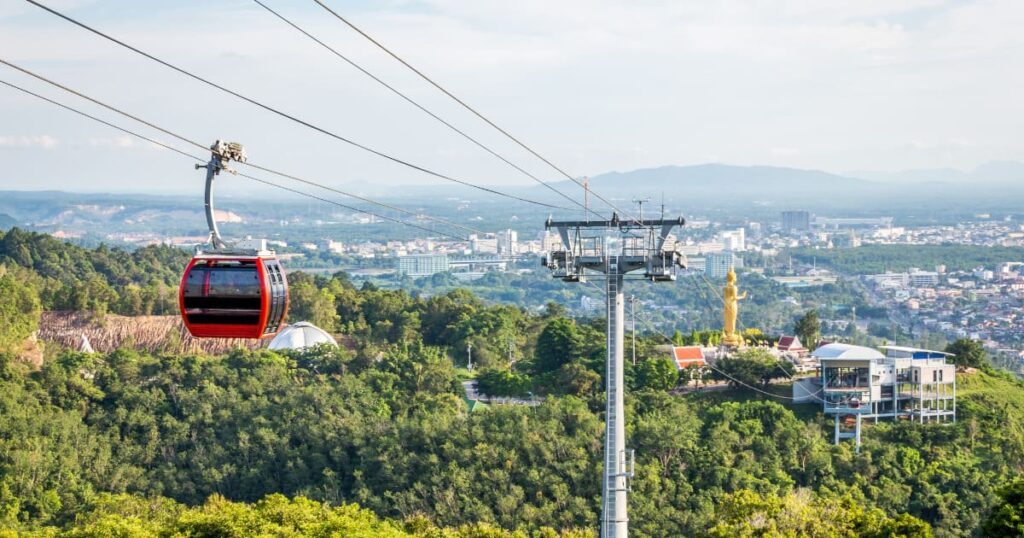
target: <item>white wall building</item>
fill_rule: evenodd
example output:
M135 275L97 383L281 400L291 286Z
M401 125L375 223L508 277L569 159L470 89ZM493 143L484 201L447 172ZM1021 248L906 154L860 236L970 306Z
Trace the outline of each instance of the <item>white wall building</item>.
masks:
M496 251L499 255L508 256L514 256L517 252L518 235L516 231L511 229L507 229L497 233L496 236Z
M883 346L884 354L872 348L835 343L819 347L812 355L820 362L821 376L819 382L823 412L834 417L836 443L845 438L853 438L860 445L861 421L866 418L873 419L903 417L922 422L956 420L956 370L954 364L947 364L948 353L896 346ZM852 417L855 424L853 432L842 430L847 417Z
M740 228L736 230L723 231L719 234L719 239L723 246L723 250L737 252L741 252L746 250L745 237L745 230Z
M723 251L725 252L709 253L704 259L704 271L707 276L711 278L725 278L729 270L743 267L743 260L730 251Z

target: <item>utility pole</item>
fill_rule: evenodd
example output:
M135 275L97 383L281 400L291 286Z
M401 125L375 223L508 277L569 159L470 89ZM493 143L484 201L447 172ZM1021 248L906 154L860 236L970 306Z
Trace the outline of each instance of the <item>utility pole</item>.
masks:
M639 218L642 222L643 218L643 204L650 202L650 197L640 199L633 199L633 203L638 204L639 208Z
M473 369L472 357L471 353L472 349L472 343L467 341L467 370L471 372Z
M614 213L610 221L599 222L583 221L546 222L546 229L557 229L565 249L549 252L543 262L552 272L553 277L569 282L586 282L590 276L605 280L607 324L606 335L606 399L604 465L602 485L601 538L628 538L627 496L634 467L634 451L625 449L624 384L623 368L624 307L623 276L634 271L643 271L643 277L653 282L675 281L678 268L684 267L684 259L678 251L664 251L665 239L674 227L684 225L684 218L641 221L623 221Z

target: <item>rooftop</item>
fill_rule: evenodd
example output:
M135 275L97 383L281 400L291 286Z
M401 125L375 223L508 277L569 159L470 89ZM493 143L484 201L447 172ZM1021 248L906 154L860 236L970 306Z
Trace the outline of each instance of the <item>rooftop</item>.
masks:
M839 343L829 343L818 348L813 352L812 356L819 359L857 360L876 359L886 358L883 354L876 350L868 347Z

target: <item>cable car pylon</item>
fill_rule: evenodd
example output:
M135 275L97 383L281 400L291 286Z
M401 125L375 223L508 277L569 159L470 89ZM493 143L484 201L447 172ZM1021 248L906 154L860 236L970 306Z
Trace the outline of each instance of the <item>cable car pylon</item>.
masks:
M211 157L209 163L195 165L196 169L206 169L204 206L209 233L209 249L198 248L185 270L179 289L179 306L185 326L193 336L203 338L270 338L279 331L287 314L289 296L286 275L274 252L267 249L265 239L228 242L221 236L216 222L213 198L214 181L221 171L234 172L228 166L229 161L246 162L244 147L238 143L217 140L211 147Z
M624 367L624 275L636 271L643 271L643 277L653 282L675 281L678 268L685 268L685 257L672 245L666 246L666 239L674 228L685 224L684 219L620 220L616 213L610 221L552 221L549 216L545 229L556 229L561 239L565 250L551 251L542 263L552 271L553 276L568 282L585 282L592 276L605 279L607 327L606 340L606 398L604 464L602 483L601 538L628 538L627 496L634 473L634 451L625 448Z

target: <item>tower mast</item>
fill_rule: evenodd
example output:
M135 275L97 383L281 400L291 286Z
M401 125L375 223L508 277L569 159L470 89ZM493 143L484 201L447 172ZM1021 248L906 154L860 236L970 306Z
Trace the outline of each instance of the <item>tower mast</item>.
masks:
M634 452L625 448L624 383L624 298L623 287L625 274L642 270L644 278L654 282L675 281L677 268L683 267L684 258L678 251L664 251L665 239L674 227L684 225L684 218L631 221L621 221L614 213L610 221L546 221L546 229L557 229L565 250L550 252L544 262L554 276L568 282L585 282L592 275L605 279L607 324L606 341L606 398L604 463L602 486L601 538L626 538L628 534L627 498L634 467Z

